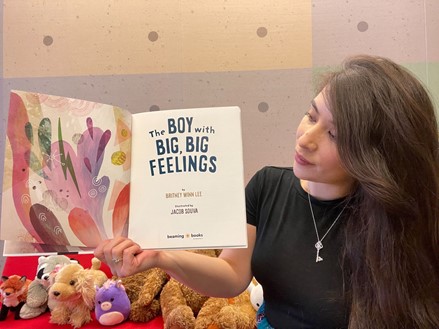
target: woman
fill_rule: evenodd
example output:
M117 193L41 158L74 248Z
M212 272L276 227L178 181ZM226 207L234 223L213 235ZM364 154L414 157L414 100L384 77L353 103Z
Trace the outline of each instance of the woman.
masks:
M94 254L108 264L114 273L124 276L153 267L161 267L176 279L206 295L226 297L236 295L245 289L253 276L263 285L265 303L260 310L261 328L333 328L366 329L439 328L439 260L438 189L439 185L438 154L438 127L432 103L422 84L404 69L388 59L369 56L357 56L348 59L339 71L329 74L298 127L293 168L266 167L258 172L246 187L248 234L248 249L227 249L216 259L181 251L142 251L136 243L128 239L118 238L101 242Z

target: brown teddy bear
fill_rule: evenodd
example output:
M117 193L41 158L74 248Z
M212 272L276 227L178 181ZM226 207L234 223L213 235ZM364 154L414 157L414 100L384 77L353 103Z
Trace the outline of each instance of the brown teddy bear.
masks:
M165 329L191 329L195 328L196 317L203 305L209 297L200 294L175 280L176 279L171 278L164 287L160 295L160 303ZM214 249L207 249L205 250L192 250L190 251L214 257L218 257L221 251Z
M163 287L169 279L169 276L163 270L156 268L152 268L152 269L135 274L124 278L120 278L131 303L131 308L129 318L131 321L140 322L147 322L151 320L155 317L161 314L161 310L160 306L159 297Z
M206 301L198 314L195 323L195 329L254 329L256 326L256 312L250 300L250 294L247 290L236 297L232 298L219 298L211 297Z
M204 303L209 297L202 295L177 281L172 277L164 287L160 296L160 303L165 329L194 329L196 317Z

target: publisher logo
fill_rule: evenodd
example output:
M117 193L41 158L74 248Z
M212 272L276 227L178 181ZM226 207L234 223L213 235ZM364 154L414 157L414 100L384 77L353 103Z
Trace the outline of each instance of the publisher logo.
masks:
M166 237L168 239L194 239L192 240L199 239L203 239L204 237L203 233L188 233L184 234L167 234Z

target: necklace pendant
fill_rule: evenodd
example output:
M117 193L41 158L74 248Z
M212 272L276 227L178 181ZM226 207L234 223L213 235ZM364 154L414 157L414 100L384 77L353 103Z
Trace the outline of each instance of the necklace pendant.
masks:
M316 257L316 263L324 260L323 259L323 258L319 256L319 253L322 248L323 250L323 245L321 241L320 240L316 242L315 247L317 252Z
M323 258L319 256L319 252L323 247L322 241L328 234L339 219L348 204L349 203L346 203L341 211L337 216L329 228L324 235L320 238L318 231L316 222L311 202L311 198L309 192L308 195L308 201L311 214L317 239L319 240L315 243L315 247L317 251L316 258L316 262L320 262L323 261Z

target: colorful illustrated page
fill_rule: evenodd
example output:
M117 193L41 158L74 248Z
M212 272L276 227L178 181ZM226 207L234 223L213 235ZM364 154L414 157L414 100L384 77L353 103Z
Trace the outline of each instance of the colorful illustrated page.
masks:
M103 239L120 235L126 236L128 228L129 190L131 147L131 113L114 106L70 98L18 91L11 91L7 130L3 186L1 224L1 240L18 241L35 245L94 247Z

